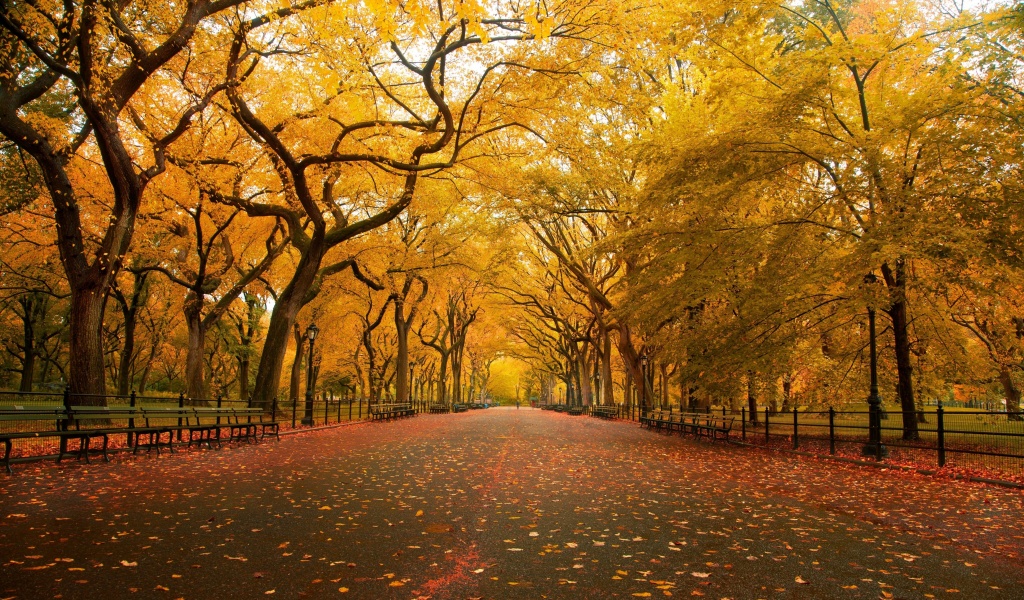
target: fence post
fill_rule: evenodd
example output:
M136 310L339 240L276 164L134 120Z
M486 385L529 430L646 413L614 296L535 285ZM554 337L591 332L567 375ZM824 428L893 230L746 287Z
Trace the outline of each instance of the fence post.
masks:
M271 420L276 422L276 417L278 410L278 398L276 394L272 401L272 411Z
M834 420L835 416L835 412L834 408L830 406L829 409L829 428L830 450L830 454L835 455L836 451L835 431Z
M798 449L798 411L794 409L793 414L793 448L794 450Z
M223 403L222 396L218 394L216 401L217 401L216 407L218 410L217 414L216 423L219 427L221 424L221 411Z
M362 418L362 399L360 396L358 399L358 408L357 406L358 411L357 418L361 420Z
M353 404L351 395L349 395L348 398L348 421L352 421L352 404Z
M742 440L746 442L746 407L741 407L741 428Z
M293 431L296 427L297 402L297 397L293 397L292 416L291 423Z
M181 415L184 408L185 402L185 397L183 392L179 392L178 406L179 410L177 436L178 442L182 442L182 420Z
M341 421L341 397L340 395L337 399L337 422L340 423ZM333 391L332 393L332 399L333 397Z
M770 428L769 413L766 407L765 413L765 417L764 421L765 423L765 446L769 446L770 432Z
M128 423L129 432L127 434L127 444L130 449L133 445L134 435L133 431L135 427L135 418L134 420L135 409L137 405L137 396L135 390L130 391L129 403L130 409Z
M946 462L944 436L944 410L940 403L937 408L936 414L937 416L937 432L938 454L938 465L940 468L944 466Z
M323 392L320 392L325 404L325 419L324 426L328 425L329 419L329 403L328 396Z

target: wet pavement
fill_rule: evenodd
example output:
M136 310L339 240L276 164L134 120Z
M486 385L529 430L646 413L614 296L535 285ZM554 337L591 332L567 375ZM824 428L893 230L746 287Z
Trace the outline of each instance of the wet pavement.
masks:
M117 456L111 465L18 465L15 476L0 478L0 598L259 598L580 598L698 596L717 598L1024 598L1023 534L1024 494L1018 491L802 458L648 432L632 424L525 409L499 408L454 415L425 415L390 423L368 423L283 438L280 442L148 457Z

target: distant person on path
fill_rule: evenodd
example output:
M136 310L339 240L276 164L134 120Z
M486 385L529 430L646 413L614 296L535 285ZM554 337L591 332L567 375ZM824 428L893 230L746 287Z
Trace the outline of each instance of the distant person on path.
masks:
M518 410L520 407L520 401L518 400L516 400L516 409Z

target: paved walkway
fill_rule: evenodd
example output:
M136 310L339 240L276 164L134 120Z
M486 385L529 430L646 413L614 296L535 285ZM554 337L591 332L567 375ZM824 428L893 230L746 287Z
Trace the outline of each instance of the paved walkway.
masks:
M0 479L0 598L254 598L269 594L285 598L579 598L693 596L744 598L1024 598L1022 492L776 455L641 431L637 425L523 409L493 409L456 415L425 415L394 423L364 424L283 439L280 443L143 458L118 457L114 463L83 466L21 465L16 476Z

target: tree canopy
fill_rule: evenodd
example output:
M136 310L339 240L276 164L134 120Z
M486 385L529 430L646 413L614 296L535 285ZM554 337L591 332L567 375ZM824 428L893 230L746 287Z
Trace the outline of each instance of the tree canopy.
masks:
M923 402L983 396L1019 414L1024 374L1022 127L1024 120L1024 6L913 1L637 2L614 0L397 2L204 0L185 3L4 0L0 20L0 245L1 384L27 391L69 384L72 392L93 395L149 390L238 397L261 407L300 393L304 329L319 324L319 386L333 393L450 402L482 397L595 404L755 407L758 399L771 409L860 403L867 396L867 312L878 310L883 399L904 414L904 437L915 438Z

